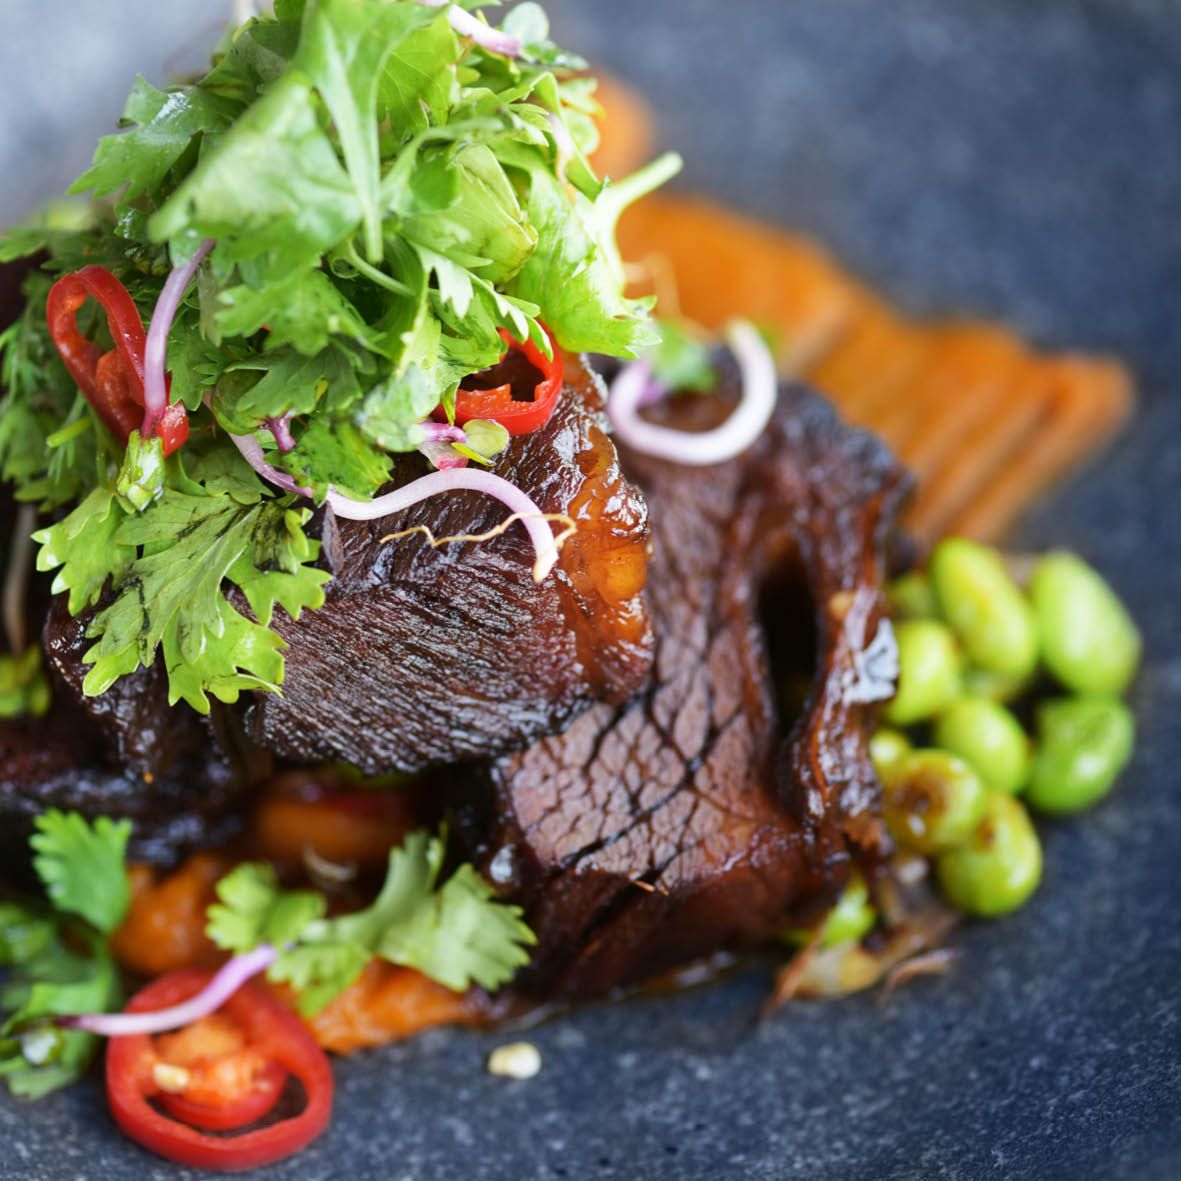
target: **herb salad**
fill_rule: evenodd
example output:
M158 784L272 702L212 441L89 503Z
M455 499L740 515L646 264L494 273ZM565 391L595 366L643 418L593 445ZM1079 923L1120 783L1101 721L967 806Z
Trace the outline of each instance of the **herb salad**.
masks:
M245 690L276 690L284 680L283 642L269 625L276 608L295 616L321 606L329 574L316 564L320 545L305 532L315 503L360 516L396 472L398 455L423 446L443 470L422 496L457 485L491 492L525 518L544 574L555 558L551 532L493 471L454 472L461 464L492 465L508 434L493 418L452 426L461 383L502 359L506 340L546 358L558 347L630 356L657 340L647 301L628 300L612 232L623 207L677 171L671 155L619 184L600 181L586 161L595 142L593 86L581 61L553 45L540 7L518 4L495 31L465 9L400 0L278 0L274 15L251 19L225 37L207 74L192 84L161 90L138 78L123 114L124 131L101 140L92 166L72 187L95 198L82 215L48 215L0 240L0 262L33 256L25 315L0 338L0 478L57 520L36 534L38 569L52 571L74 614L91 609L85 692L95 696L163 653L171 699L207 713L211 697L231 703Z

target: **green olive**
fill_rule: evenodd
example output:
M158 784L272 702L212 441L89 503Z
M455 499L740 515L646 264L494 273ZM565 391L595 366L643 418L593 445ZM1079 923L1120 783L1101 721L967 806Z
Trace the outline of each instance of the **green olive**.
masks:
M879 776L885 774L885 769L912 751L912 744L905 734L895 729L883 726L872 736L869 743L870 758Z
M998 703L981 697L964 697L954 702L937 720L933 734L934 745L960 757L971 766L989 788L1014 794L1024 786L1029 774L1031 756L1029 739L1014 715Z
M1030 583L1030 593L1037 620L1045 666L1065 686L1075 692L1118 695L1127 689L1139 665L1142 643L1138 629L1119 598L1101 576L1078 556L1065 552L1046 555L1035 567Z
M869 891L862 876L854 871L836 903L825 917L817 941L818 946L824 949L861 940L877 923L877 914L869 899ZM813 930L802 928L793 928L783 933L783 940L799 946L809 943L813 937Z
M887 588L887 602L890 615L896 619L918 619L937 618L938 608L930 581L926 574L916 570L905 573L892 580Z
M1042 870L1042 851L1040 841L1027 813L1020 801L1004 793L988 793L984 816L969 839L959 847L940 854L936 867L938 879L945 896L957 908L975 915L990 917L1008 913L1023 904L1038 886Z
M1109 697L1078 697L1050 700L1038 708L1038 745L1026 794L1028 801L1041 811L1057 814L1075 812L1091 806L1108 793L1132 755L1136 726L1130 710L1119 700Z
M896 726L910 725L932 717L943 709L959 694L961 686L961 661L955 637L945 625L933 620L905 620L894 626L899 658L899 681L896 695L883 712L886 722Z
M883 814L890 833L899 844L913 851L927 855L954 847L970 835L982 816L988 794L979 777L962 759L943 751L921 749L914 751L887 768L883 780Z
M960 641L971 662L982 669L1010 678L1023 679L1034 672L1038 658L1037 630L1032 607L1008 571L1000 553L967 539L951 538L940 543L933 552L930 563L930 576L940 612Z

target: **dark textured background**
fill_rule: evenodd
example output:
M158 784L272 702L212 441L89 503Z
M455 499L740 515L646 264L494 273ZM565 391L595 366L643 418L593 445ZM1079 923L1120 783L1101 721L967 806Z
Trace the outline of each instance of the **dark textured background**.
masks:
M1173 1L949 0L551 0L563 39L646 87L661 108L665 139L686 153L686 184L817 233L854 267L916 312L964 310L1006 318L1043 342L1123 352L1143 377L1144 407L1130 432L1100 464L1033 514L1020 541L1074 545L1108 571L1144 625L1150 658L1136 695L1143 742L1118 794L1094 814L1046 827L1047 880L1034 902L1012 919L963 931L955 971L901 991L883 1011L875 997L793 1007L762 1027L753 1019L768 979L757 967L707 991L582 1011L533 1032L546 1063L538 1080L517 1084L485 1075L484 1056L497 1039L443 1032L339 1066L339 1110L331 1132L305 1155L260 1177L428 1181L566 1178L632 1181L800 1178L1061 1178L1112 1181L1181 1177L1181 921L1179 917L1181 706L1181 160L1181 6ZM0 0L0 215L10 218L79 171L95 134L114 119L135 68L157 81L213 34L209 0L53 0L40 6ZM29 1107L0 1098L0 1178L27 1181L188 1177L144 1156L112 1131L94 1086Z

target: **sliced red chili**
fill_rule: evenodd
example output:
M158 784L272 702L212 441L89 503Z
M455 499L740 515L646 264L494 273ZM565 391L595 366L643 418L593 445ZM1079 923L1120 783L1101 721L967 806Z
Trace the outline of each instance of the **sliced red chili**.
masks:
M240 1032L243 1049L231 1048L230 1054L254 1057L262 1067L249 1073L249 1086L232 1086L223 1091L205 1089L199 1102L182 1090L175 1094L160 1085L169 1080L159 1066L168 1064L149 1034L113 1038L107 1050L106 1083L108 1102L115 1121L128 1136L152 1152L192 1167L223 1171L249 1169L282 1160L300 1150L323 1132L330 1121L334 1083L328 1059L298 1017L257 984L247 983L217 1013ZM130 1000L126 1012L144 1012L167 1008L190 998L207 985L213 972L186 968L159 978ZM273 1108L288 1073L304 1087L305 1105L298 1115L236 1136L209 1135L210 1131L234 1130L260 1118Z
M146 336L138 309L124 285L108 269L92 264L59 279L51 288L45 305L50 333L68 371L104 424L124 445L133 430L141 429L144 413L144 361ZM77 312L92 297L104 310L115 348L106 352L77 329ZM158 430L166 456L184 444L189 434L187 415L182 404L169 404Z
M514 398L514 390L511 382L486 389L459 389L455 409L455 422L461 426L474 419L486 419L500 423L512 436L530 434L547 423L556 406L563 386L564 368L561 355L550 337L552 357L548 357L530 340L518 342L505 330L501 329L500 335L508 347L507 357L514 353L520 354L540 375L540 379L534 386L531 400ZM435 421L446 421L446 413L440 408L434 412Z

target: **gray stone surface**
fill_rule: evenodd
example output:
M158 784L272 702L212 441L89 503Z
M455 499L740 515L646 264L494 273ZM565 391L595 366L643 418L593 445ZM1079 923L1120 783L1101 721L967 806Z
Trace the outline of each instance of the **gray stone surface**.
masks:
M1074 545L1107 569L1145 626L1150 660L1135 696L1143 741L1119 794L1090 816L1045 826L1048 874L1040 895L1015 918L960 934L961 961L949 976L904 989L883 1011L874 997L796 1006L761 1027L754 1019L768 976L757 966L702 992L581 1011L533 1031L546 1067L532 1083L487 1077L483 1057L497 1039L441 1033L339 1066L339 1111L330 1134L301 1158L258 1176L320 1180L601 1178L643 1181L955 1178L1150 1179L1181 1176L1181 938L1178 767L1181 750L1181 180L1181 7L1169 0L1125 4L1055 0L731 0L552 0L565 40L644 84L659 101L665 134L690 160L685 183L819 234L856 268L915 311L963 310L1002 316L1043 341L1123 352L1142 375L1146 402L1130 433L1091 472L1048 502L1025 525L1024 543ZM5 0L0 83L0 212L9 217L78 171L94 134L116 114L134 68L159 81L169 54L200 41L213 7L204 0L55 0L38 7ZM97 1087L87 1086L33 1107L0 1099L0 1177L7 1181L178 1179L186 1172L153 1162L120 1140L107 1121Z

